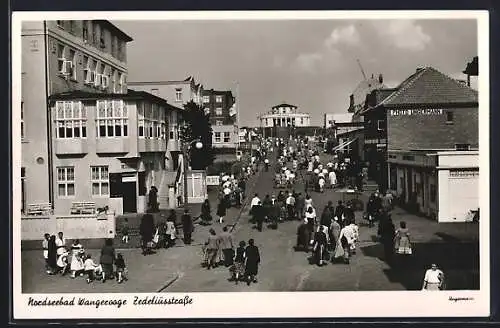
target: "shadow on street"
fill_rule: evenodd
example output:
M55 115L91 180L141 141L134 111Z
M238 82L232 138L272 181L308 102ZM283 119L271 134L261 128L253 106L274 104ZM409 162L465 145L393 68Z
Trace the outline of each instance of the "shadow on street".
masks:
M444 272L446 281L446 289L451 290L479 290L479 242L457 242L454 237L442 242L413 243L413 254L407 258L403 258L397 255L388 264L390 268L383 270L386 275L391 282L400 283L408 290L421 290L423 277L427 270L433 262ZM387 262L384 257L383 246L379 244L361 247L361 250L365 256L378 258L383 261Z

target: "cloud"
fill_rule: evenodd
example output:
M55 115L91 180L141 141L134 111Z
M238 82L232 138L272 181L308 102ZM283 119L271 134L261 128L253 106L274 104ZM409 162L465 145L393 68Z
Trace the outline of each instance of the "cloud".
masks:
M339 27L334 29L329 36L324 42L325 46L330 49L331 49L340 44L345 44L353 46L360 44L360 35L355 26L350 24L349 26Z
M296 58L295 63L298 68L304 71L311 73L315 71L318 65L324 58L323 54L319 53L303 53L305 54L301 54Z
M374 26L379 35L387 42L400 49L416 51L420 51L424 50L431 40L431 36L427 34L423 31L422 27L412 20L393 20L389 21L378 21L373 23Z

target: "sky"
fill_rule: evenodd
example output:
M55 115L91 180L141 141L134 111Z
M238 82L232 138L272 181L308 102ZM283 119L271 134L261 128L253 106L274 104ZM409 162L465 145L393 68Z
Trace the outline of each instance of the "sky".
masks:
M272 106L285 102L298 106L299 111L311 114L311 125L323 125L323 113L346 113L349 103L349 96L363 78L358 62L358 58L367 76L383 74L384 82L388 87L395 87L419 67L431 66L454 78L467 79L461 72L477 53L477 24L475 20L331 20L204 21L111 21L134 39L128 46L128 81L180 80L192 76L207 89L230 90L237 96L240 113L240 125L245 126L258 126L258 115L268 111ZM472 87L477 89L477 81L472 81Z

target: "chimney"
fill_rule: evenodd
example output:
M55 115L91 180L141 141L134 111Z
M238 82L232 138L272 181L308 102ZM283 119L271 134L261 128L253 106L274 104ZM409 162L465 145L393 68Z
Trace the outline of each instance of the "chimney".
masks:
M380 84L384 83L383 82L383 75L381 74L380 73L378 79Z

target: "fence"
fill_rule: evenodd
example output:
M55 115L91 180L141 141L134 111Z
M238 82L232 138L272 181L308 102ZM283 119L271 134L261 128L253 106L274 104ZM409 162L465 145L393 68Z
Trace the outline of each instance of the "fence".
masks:
M64 233L66 239L90 239L111 238L115 238L115 216L112 214L88 215L80 214L82 215L58 215L36 216L22 216L21 221L21 238L23 241L34 240L42 240L45 233L56 234L60 231Z

